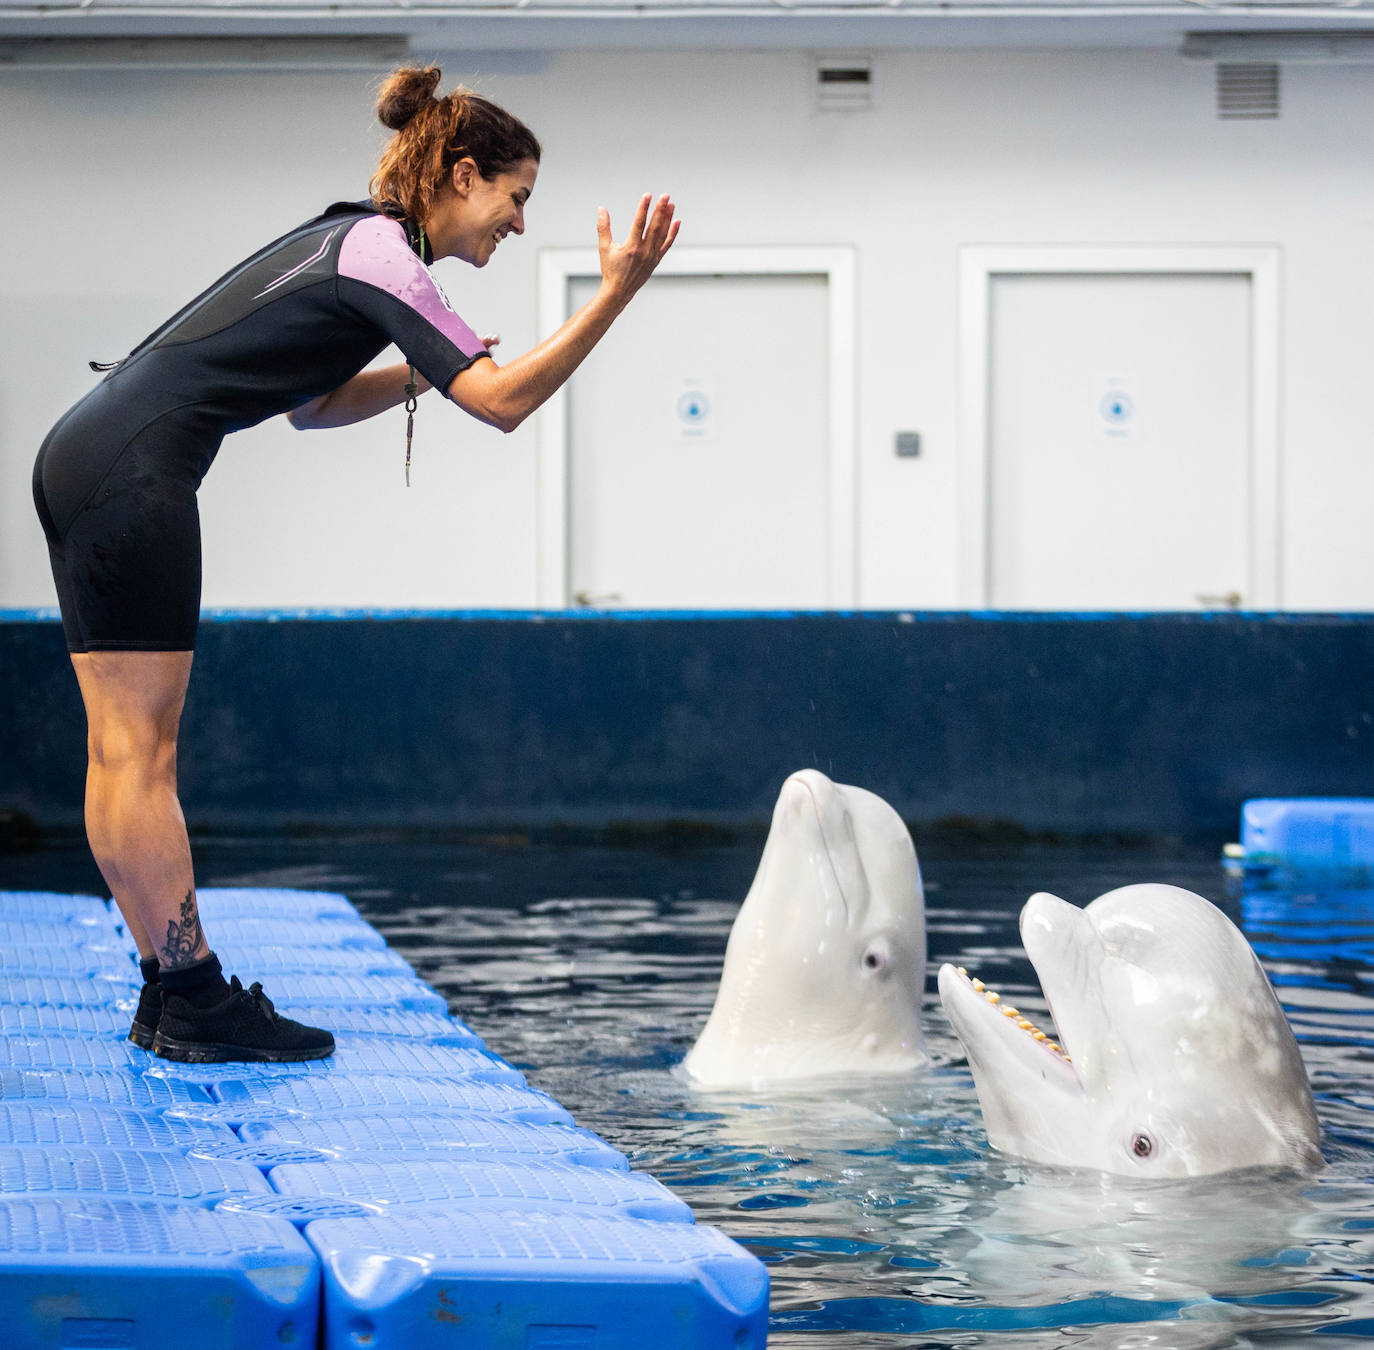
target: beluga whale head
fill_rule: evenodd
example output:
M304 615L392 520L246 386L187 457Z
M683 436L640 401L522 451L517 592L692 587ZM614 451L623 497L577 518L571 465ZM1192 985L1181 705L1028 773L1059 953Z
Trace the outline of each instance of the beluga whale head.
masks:
M915 850L905 824L889 804L863 788L837 784L815 769L792 774L783 784L754 881L733 924L713 1011L683 1066L690 1080L707 1087L743 1086L836 1073L902 1073L922 1066L928 1061L920 1024L926 953L922 884Z
M1322 1166L1313 1098L1297 1044L1269 981L1245 938L1217 908L1194 893L1168 885L1146 884L1112 890L1081 910L1047 893L1033 895L1020 913L1021 936L1053 1017L1057 1040L962 970L946 964L939 972L940 999L967 1055L991 1145L1004 1152L1039 1162L1146 1178L1180 1178L1255 1166L1310 1171Z

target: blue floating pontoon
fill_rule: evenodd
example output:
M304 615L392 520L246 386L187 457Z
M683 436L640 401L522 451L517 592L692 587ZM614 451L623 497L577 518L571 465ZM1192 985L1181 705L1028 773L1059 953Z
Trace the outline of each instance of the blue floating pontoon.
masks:
M0 1198L13 1198L29 1194L96 1194L111 1198L189 1202L211 1207L229 1196L274 1192L259 1170L241 1161L190 1157L171 1149L132 1149L70 1144L59 1148L36 1148L14 1144L0 1147Z
M70 921L83 922L112 929L116 924L107 903L93 896L81 895L66 895L44 892L16 892L0 891L0 918L19 920Z
M302 920L243 915L232 916L222 915L212 920L217 951L231 945L235 949L269 947L279 950L283 948L315 948L359 947L379 950L387 947L383 936L362 920L343 917L327 920Z
M414 976L364 976L350 974L304 974L291 977L289 983L272 996L275 1005L285 1011L298 1010L308 1022L314 1016L327 1016L322 1010L330 1008L400 1010L442 1014L447 1010L443 998L429 986ZM225 963L225 971L232 970L232 964Z
M1374 870L1374 799L1315 798L1253 799L1242 804L1240 845L1228 850L1228 857L1248 875L1272 870L1329 872L1367 878Z
M111 1002L125 1001L130 1011L135 1007L138 994L135 969L128 980L113 980L103 977L90 978L24 975L0 973L0 1005L21 1004L45 1005L51 1007L108 1007Z
M64 1006L0 1002L0 1037L39 1035L77 1035L87 1039L96 1038L126 1040L130 1026L132 1003L126 1008L121 1008L118 1003L89 1006Z
M238 1132L244 1140L279 1149L312 1148L340 1158L391 1158L414 1155L481 1159L511 1157L621 1170L629 1169L627 1158L590 1132L574 1126L533 1124L489 1117L452 1114L419 1116L378 1110L319 1121L300 1116L245 1124Z
M355 1034L339 1034L335 1051L328 1059L278 1064L187 1064L154 1059L145 1067L148 1074L204 1084L239 1082L246 1080L320 1076L332 1078L374 1074L401 1075L449 1075L477 1082L500 1083L516 1087L527 1087L524 1075L507 1062L483 1050L467 1046L366 1038ZM0 1064L4 1063L4 1048L0 1045Z
M112 1037L84 1037L77 1035L53 1033L49 1034L9 1034L0 1039L0 1067L19 1069L70 1070L78 1071L142 1069L150 1057L126 1039L117 1040Z
M198 1205L109 1198L101 1195L53 1196L37 1193L21 1198L0 1198L0 1306L7 1350L67 1350L74 1347L150 1347L167 1344L170 1326L193 1340L197 1350L244 1350L249 1347L313 1345L318 1337L320 1271L310 1249L290 1223L266 1216L218 1212Z
M0 917L0 949L10 950L15 947L45 946L119 952L136 962L136 948L130 939L111 923L97 924L76 920L60 921Z
M455 1326L462 1325L465 1343L537 1350L626 1350L762 1346L766 1332L767 1275L761 1264L716 1230L679 1223L588 1216L570 1207L550 1206L541 1212L497 1207L476 1210L435 1207L387 1212L378 1216L316 1220L304 1232L321 1259L325 1285L325 1350L433 1350L454 1345Z
M366 1008L350 1007L331 1007L328 1013L330 1028L337 1036L355 1034L388 1041L397 1039L436 1044L463 1046L476 1049L485 1049L483 1039L456 1018L431 1012L420 1012L375 1006Z
M209 1092L197 1085L150 1076L136 1072L104 1070L16 1069L0 1068L0 1101L22 1099L83 1100L146 1111L162 1112L170 1108L188 1109L203 1104L209 1109L212 1104Z
M179 1080L157 1080L186 1093L188 1100L165 1103L168 1110L178 1118L220 1121L236 1126L246 1122L293 1116L337 1115L385 1109L419 1115L458 1113L534 1123L573 1123L570 1114L552 1098L533 1089L477 1080L458 1074L367 1074L334 1077L316 1076L274 1077L255 1075L212 1083L213 1102L199 1087ZM3 1095L4 1071L0 1071L0 1095Z
M136 974L136 966L129 953L105 947L70 944L58 946L33 944L0 946L0 975L53 975L98 976L126 982Z
M290 1346L305 1350L429 1350L461 1344L473 1350L642 1350L763 1347L769 1285L763 1264L716 1230L694 1224L687 1205L592 1133L485 1046L341 896L329 892L203 890L200 905L227 967L269 979L279 1006L334 1029L338 1047L331 1059L295 1064L183 1065L152 1056L126 1041L138 983L133 949L112 911L97 898L0 891L0 1342L6 1350L163 1350L170 1311L200 1350Z
M261 918L312 921L339 919L364 923L356 907L343 895L331 892L261 888L205 888L197 890L196 899L201 917L208 922L226 918ZM322 926L325 935L331 931L327 924Z
M172 1150L181 1152L216 1143L237 1143L234 1133L219 1123L179 1121L152 1113L91 1102L36 1100L0 1100L0 1144L20 1144L46 1147L87 1144L118 1148Z
M273 1188L282 1195L332 1197L361 1200L384 1206L425 1204L542 1211L553 1203L570 1205L587 1214L692 1223L692 1210L655 1179L643 1173L525 1160L488 1159L479 1161L449 1155L380 1160L366 1159L287 1163L273 1168L269 1174ZM0 1153L0 1179L5 1174Z

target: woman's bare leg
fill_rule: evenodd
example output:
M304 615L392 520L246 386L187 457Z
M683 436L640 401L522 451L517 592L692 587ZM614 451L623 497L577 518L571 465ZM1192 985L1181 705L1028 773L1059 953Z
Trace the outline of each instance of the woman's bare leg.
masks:
M88 717L88 770L86 786L86 825L90 847L143 959L155 956L164 970L197 961L209 954L197 913L189 840L177 794L176 744L192 661L192 652L117 652L74 653L72 659Z

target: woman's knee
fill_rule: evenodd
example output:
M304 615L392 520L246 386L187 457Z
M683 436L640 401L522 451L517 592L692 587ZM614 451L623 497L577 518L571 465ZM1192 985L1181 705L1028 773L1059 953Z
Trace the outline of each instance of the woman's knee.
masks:
M73 655L73 661L87 714L89 761L102 769L139 765L175 776L176 741L190 672L191 653L100 652Z
M91 723L88 732L88 756L91 767L107 773L137 773L153 779L175 783L177 753L176 730L150 723L112 718L104 718Z

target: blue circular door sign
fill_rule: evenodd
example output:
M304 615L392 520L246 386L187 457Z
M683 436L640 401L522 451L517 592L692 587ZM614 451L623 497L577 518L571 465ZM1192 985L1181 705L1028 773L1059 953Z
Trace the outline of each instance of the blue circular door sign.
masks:
M1118 390L1107 393L1100 402L1101 415L1111 426L1123 426L1130 422L1134 409L1133 401L1127 393Z
M710 404L705 395L698 391L690 391L681 395L677 403L678 416L685 426L692 428L700 427L709 417Z

